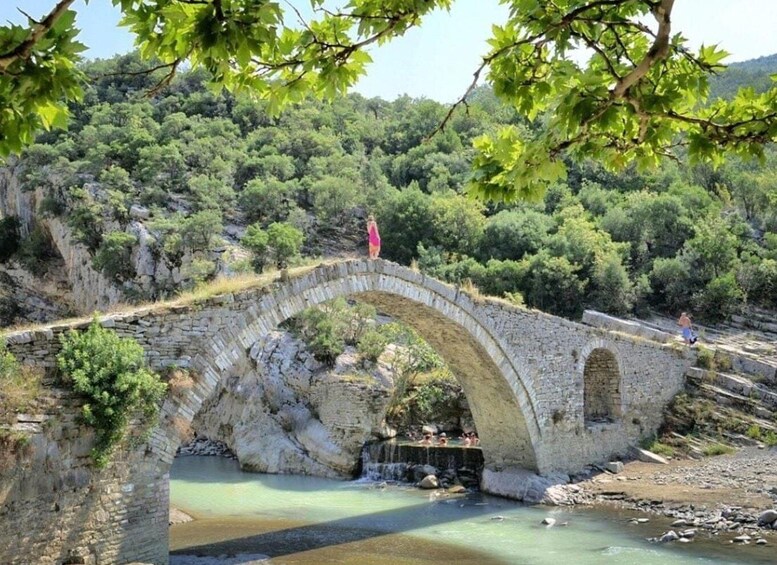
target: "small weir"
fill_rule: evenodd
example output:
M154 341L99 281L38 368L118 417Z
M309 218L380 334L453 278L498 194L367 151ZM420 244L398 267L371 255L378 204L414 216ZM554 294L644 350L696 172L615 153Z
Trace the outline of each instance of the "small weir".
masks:
M381 442L370 443L365 445L362 452L362 478L379 481L417 482L427 474L436 474L441 478L451 481L458 477L464 486L478 485L483 466L483 456L481 448L452 444L445 446L425 446L406 440L389 440ZM429 466L434 467L435 473L430 473Z

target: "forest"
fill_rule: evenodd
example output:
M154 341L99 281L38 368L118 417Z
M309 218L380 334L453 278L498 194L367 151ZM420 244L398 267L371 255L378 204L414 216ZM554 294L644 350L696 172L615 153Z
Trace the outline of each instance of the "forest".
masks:
M688 309L707 322L721 321L749 305L777 309L777 151L767 146L764 162L731 160L717 168L669 159L653 170L607 171L595 162L566 162L570 174L535 201L483 203L468 193L475 140L509 123L531 137L545 127L547 116L528 122L496 98L488 87L478 87L465 108L458 108L443 130L435 133L450 107L434 101L404 97L389 101L352 94L331 104L309 99L272 118L263 103L207 90L205 77L197 71L183 72L153 98L145 94L159 82L133 54L84 64L83 70L92 80L82 102L71 106L72 121L67 129L42 133L18 160L25 189L45 191L41 213L64 218L93 256L93 265L125 289L129 300L156 299L175 290L166 288L153 295L132 295L134 272L129 257L138 239L128 228L140 210L157 254L175 265L187 253L193 257L184 284L191 286L222 274L291 265L301 257L366 253L365 218L374 213L381 228L383 258L415 266L430 275L557 315L576 318L588 307L619 315L641 314L650 309L672 313ZM48 245L42 229L20 239L14 217L0 221L0 261L14 258L34 271L45 269ZM775 72L777 62L768 57L713 80L712 91L723 98L740 85ZM239 249L222 263L212 261L212 249Z

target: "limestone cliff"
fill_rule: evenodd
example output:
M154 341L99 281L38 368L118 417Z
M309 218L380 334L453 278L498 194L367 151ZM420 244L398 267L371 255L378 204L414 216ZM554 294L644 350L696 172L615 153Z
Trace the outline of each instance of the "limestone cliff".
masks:
M350 348L337 358L335 366L330 369L319 364L306 349L304 343L288 333L277 331L258 342L250 350L250 364L241 375L229 379L196 417L192 427L199 434L225 442L237 456L242 468L258 472L304 474L332 477L351 477L357 469L361 448L368 439L382 436L381 425L395 386L385 353L368 373L362 368L359 356Z

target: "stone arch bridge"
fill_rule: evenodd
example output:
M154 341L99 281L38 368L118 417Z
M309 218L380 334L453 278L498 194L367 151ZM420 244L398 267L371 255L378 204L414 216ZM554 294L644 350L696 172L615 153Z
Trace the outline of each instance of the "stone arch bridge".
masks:
M167 563L168 472L180 440L176 422L191 422L203 404L228 377L237 376L251 346L285 320L313 305L342 296L357 298L414 327L450 364L467 396L480 437L485 461L483 490L521 499L527 471L539 473L572 472L626 451L630 445L659 426L663 407L681 387L690 358L676 347L584 325L493 299L476 297L407 268L383 261L353 260L297 270L273 282L186 303L163 303L102 317L102 324L140 342L152 367L189 366L196 378L193 386L164 402L159 425L146 445L129 453L117 454L117 460L103 471L94 470L89 462L90 436L77 422L78 399L49 383L36 414L18 416L15 428L33 432L31 447L0 471L0 563ZM52 375L59 346L58 335L71 328L84 328L88 320L5 334L9 349L23 362L45 368Z

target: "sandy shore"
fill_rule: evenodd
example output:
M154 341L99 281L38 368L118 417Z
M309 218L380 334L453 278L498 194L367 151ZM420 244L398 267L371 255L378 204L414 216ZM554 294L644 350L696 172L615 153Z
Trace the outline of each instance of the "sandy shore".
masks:
M766 449L744 448L733 454L710 457L700 460L673 460L667 465L650 464L637 461L626 463L623 472L618 474L600 473L578 484L592 503L611 504L674 518L678 528L693 527L712 531L762 535L776 533L777 521L770 526L757 523L765 511L777 508L777 448Z

